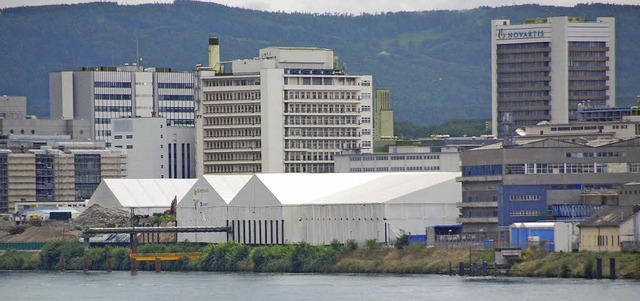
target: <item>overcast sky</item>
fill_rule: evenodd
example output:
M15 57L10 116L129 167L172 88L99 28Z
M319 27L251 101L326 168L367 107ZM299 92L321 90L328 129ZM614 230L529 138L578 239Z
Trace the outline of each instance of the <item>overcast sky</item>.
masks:
M640 5L640 0L199 0L201 1L214 2L230 6L267 11L302 12L320 13L331 12L359 14L363 12L373 13L384 12L409 11L439 10L444 9L469 9L481 6L489 6L493 7L522 4L534 3L543 5L570 6L580 3L608 3ZM24 6L33 6L51 4L65 4L99 2L95 0L0 0L0 8ZM174 0L117 0L121 4L166 3L172 3ZM103 0L103 2L117 2L114 0Z

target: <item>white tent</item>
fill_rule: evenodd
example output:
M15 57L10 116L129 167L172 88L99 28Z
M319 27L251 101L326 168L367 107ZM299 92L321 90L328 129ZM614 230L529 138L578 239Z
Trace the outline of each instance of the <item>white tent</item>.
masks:
M455 180L459 173L436 172L417 172L413 173L268 174L257 174L241 189L229 204L228 218L234 227L234 239L242 243L259 244L272 244L305 241L312 244L329 244L333 239L343 242L352 239L360 243L373 238L379 242L387 242L394 239L403 231L414 233L423 233L426 226L455 223L458 213L456 206L461 200L461 187Z
M230 201L253 175L205 175L198 179L195 183L179 201L177 208L176 217L178 226L205 226L218 227L227 226L227 206ZM227 233L178 233L178 241L205 242L222 242L227 241Z
M88 207L94 204L107 208L116 208L128 211L133 207L136 214L146 215L150 215L154 213L162 213L170 208L171 202L175 199L180 200L195 183L197 179L104 179L98 187L88 202Z

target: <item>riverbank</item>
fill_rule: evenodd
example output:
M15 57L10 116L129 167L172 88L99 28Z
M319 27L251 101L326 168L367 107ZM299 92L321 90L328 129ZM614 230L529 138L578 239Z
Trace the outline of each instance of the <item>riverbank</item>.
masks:
M359 247L352 242L345 245L313 246L304 243L289 245L251 247L233 242L203 246L195 244L183 243L172 245L146 244L139 247L138 253L174 253L201 252L202 256L197 259L190 259L185 255L174 261L163 261L160 268L165 271L264 272L319 273L384 273L407 274L444 274L457 273L457 267L460 262L480 264L484 262L493 263L493 251L474 251L457 249L427 248L419 244L404 246L383 246L373 243ZM594 278L596 274L596 259L601 258L604 263L602 267L602 277L609 277L609 261L612 257L616 262L616 277L627 279L640 279L640 254L604 253L550 253L528 250L524 250L523 259L513 263L504 274L509 276L580 278ZM118 247L95 248L85 251L80 243L58 241L47 244L40 252L18 251L7 251L0 255L0 270L53 270L60 269L60 258L64 256L65 270L82 270L86 256L89 270L107 270L108 261L113 270L129 270L129 249ZM139 262L138 269L143 270L156 270L155 262Z

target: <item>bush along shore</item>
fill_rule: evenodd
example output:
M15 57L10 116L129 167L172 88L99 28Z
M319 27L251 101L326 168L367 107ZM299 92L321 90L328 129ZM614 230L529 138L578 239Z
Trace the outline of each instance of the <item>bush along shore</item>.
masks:
M336 243L325 246L314 246L304 243L269 246L249 246L234 242L229 242L202 246L194 243L162 244L145 244L138 247L138 253L155 254L175 253L180 257L176 260L160 262L161 271L265 272L294 273L386 273L409 274L458 274L458 266L461 262L467 264L480 264L484 262L493 262L493 251L473 251L462 249L429 248L420 244L384 246L371 241L360 247L352 240L343 245ZM5 251L0 257L0 270L102 270L130 270L129 249L122 247L102 247L85 250L82 244L75 242L55 241L46 244L40 252L26 251ZM524 250L522 259L514 262L500 275L534 277L596 278L596 262L599 258L606 263L602 265L602 275L607 278L610 274L608 261L613 258L616 262L616 278L640 279L640 253L552 253L529 250ZM138 263L138 270L157 271L156 261L143 261ZM202 253L197 259L191 259L185 254Z

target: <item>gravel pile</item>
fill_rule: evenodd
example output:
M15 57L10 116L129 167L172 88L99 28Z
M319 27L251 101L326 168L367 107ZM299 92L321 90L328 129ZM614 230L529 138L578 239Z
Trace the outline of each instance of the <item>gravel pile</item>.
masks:
M130 226L130 214L122 210L118 209L105 208L99 205L95 204L88 208L79 216L73 220L74 224L92 228L113 227L125 227Z

